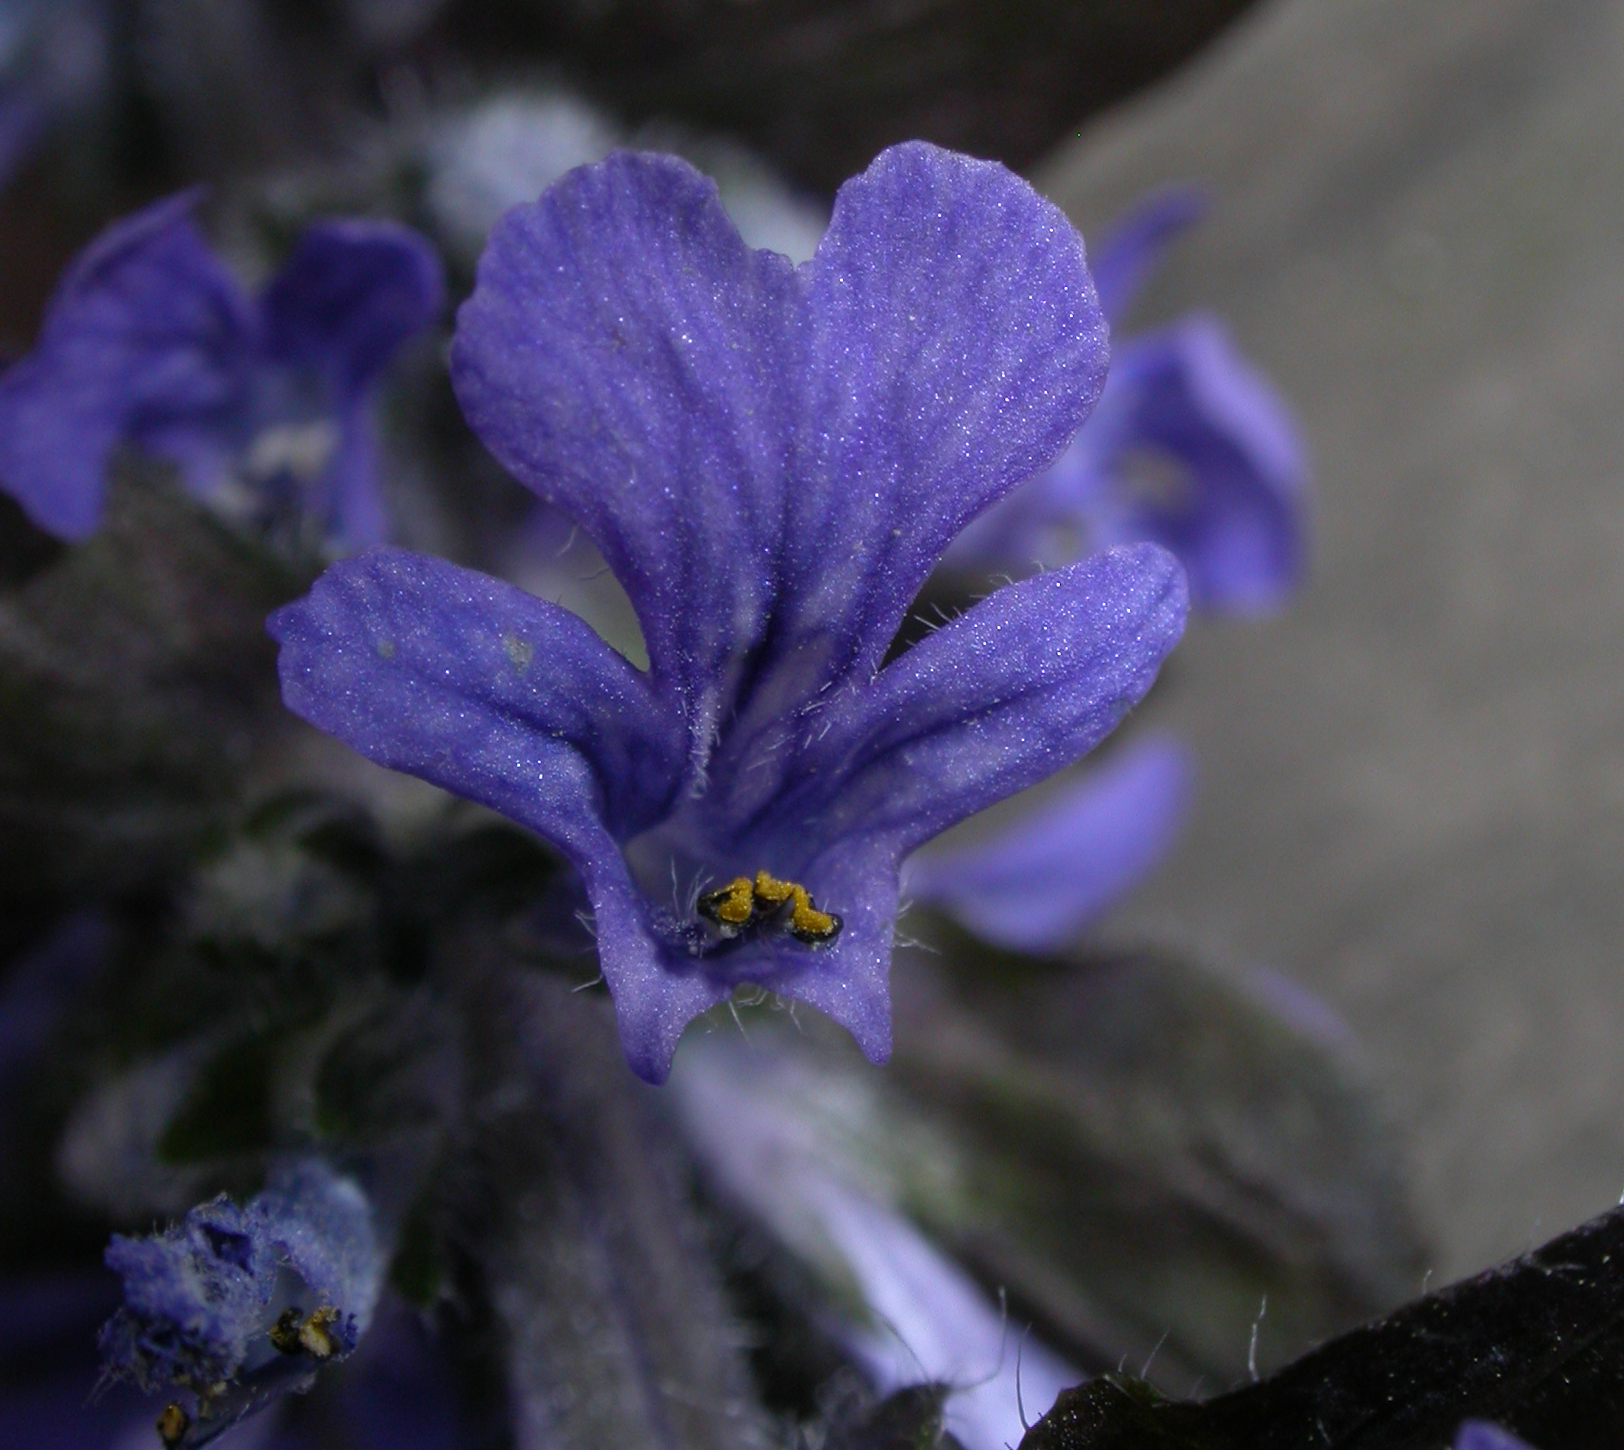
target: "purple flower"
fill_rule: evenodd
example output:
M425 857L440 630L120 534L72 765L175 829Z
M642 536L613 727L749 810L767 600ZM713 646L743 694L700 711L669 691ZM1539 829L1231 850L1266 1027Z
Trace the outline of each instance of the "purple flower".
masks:
M1047 952L1064 946L1085 924L1155 868L1178 837L1187 814L1194 768L1187 749L1171 737L1155 736L1128 746L1118 758L1070 781L1011 824L965 846L921 851L909 859L903 871L903 893L911 900L939 905L987 941L1018 951Z
M800 267L741 242L709 182L677 158L622 153L573 173L496 227L452 345L452 377L469 422L514 475L578 520L623 583L642 623L650 669L638 671L573 614L490 578L406 552L379 549L331 567L307 598L272 615L288 706L369 756L497 809L555 842L576 867L591 908L599 955L633 1069L660 1082L686 1022L750 981L810 1004L844 1024L874 1061L890 1051L888 975L900 860L924 840L1091 749L1144 691L1184 625L1185 585L1176 560L1152 545L1121 549L997 592L881 669L904 612L942 550L970 517L1050 460L1086 417L1104 379L1106 336L1079 238L1060 212L1005 169L916 143L893 148L843 188L816 258Z
M68 540L86 536L100 519L109 455L123 441L178 464L188 488L229 515L260 528L296 528L355 547L378 541L383 532L368 414L372 387L398 347L434 319L443 298L437 255L414 232L392 223L354 220L320 221L306 230L285 265L255 299L247 295L207 245L191 216L198 194L189 192L164 200L110 227L75 261L55 293L35 349L0 378L0 484L42 528Z
M1264 377L1240 355L1220 320L1197 312L1114 346L1110 376L1097 410L1056 465L971 525L948 557L954 566L1021 570L1064 562L1091 548L1149 538L1171 549L1186 566L1194 603L1218 612L1257 613L1279 606L1302 574L1305 460L1290 412ZM1122 221L1101 248L1095 271L1105 315L1115 326L1165 249L1204 210L1200 194L1179 189L1153 195Z

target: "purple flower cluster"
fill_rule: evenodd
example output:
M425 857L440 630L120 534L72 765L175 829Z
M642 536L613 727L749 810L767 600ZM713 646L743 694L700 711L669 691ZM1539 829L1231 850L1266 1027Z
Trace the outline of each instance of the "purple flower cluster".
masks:
M357 220L326 221L308 227L285 264L257 297L249 297L209 247L191 216L198 197L191 192L164 200L112 226L76 260L53 296L36 349L0 377L0 484L41 528L71 541L94 531L101 513L109 458L117 445L131 444L175 464L190 492L246 523L269 528L293 519L320 540L361 548L384 535L369 413L372 390L397 348L431 322L443 306L440 260L424 240L397 223Z
M102 1343L109 1371L150 1390L172 1383L206 1385L234 1378L255 1355L269 1356L280 1293L303 1293L309 1303L286 1306L311 1314L328 1309L315 1357L324 1359L349 1353L368 1324L381 1286L383 1263L365 1194L353 1183L312 1158L278 1171L266 1190L240 1207L225 1196L192 1209L178 1225L141 1239L114 1235L105 1260L123 1281L126 1304L104 1329Z

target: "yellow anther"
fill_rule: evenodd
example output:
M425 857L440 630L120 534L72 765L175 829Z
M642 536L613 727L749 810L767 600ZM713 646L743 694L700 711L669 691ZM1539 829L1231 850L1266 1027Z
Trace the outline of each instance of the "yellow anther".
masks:
M331 1306L322 1306L312 1312L299 1328L297 1341L314 1359L325 1360L332 1357L340 1347L330 1331L339 1318L338 1310Z
M754 908L751 881L744 877L737 877L716 890L703 894L698 898L697 909L702 916L719 926L738 930L750 921Z
M179 1403L172 1402L164 1407L157 1420L155 1427L162 1443L169 1450L174 1450L180 1444L191 1425L191 1418Z
M786 901L792 903L789 925L790 934L802 942L815 943L831 941L841 928L841 920L837 915L817 909L805 887L797 883L779 879L759 869L753 882L753 894L757 904L770 910L781 907Z
M279 1352L290 1355L304 1352L319 1360L331 1358L339 1347L330 1330L339 1318L339 1311L331 1306L320 1306L305 1317L297 1306L283 1310L268 1333L272 1343Z
M718 889L702 894L696 902L697 912L729 938L736 938L748 927L759 926L786 929L796 940L811 944L832 941L843 925L839 916L817 909L804 885L774 877L765 870L757 870L753 879L737 876ZM788 904L787 922L782 909Z
M753 886L754 898L763 906L776 907L798 894L806 896L805 890L796 883L774 877L764 870L758 870L755 875Z

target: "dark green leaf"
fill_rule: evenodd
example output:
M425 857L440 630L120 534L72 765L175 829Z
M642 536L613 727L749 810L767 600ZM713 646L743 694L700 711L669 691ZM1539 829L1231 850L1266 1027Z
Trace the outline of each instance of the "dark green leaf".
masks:
M101 529L0 595L0 889L7 896L69 892L104 895L150 879L172 866L219 817L268 730L291 723L277 703L274 647L262 628L266 613L302 588L302 579L224 528L161 479L126 467L118 472Z
M945 949L950 970L919 956L898 963L896 1077L919 1112L957 1144L974 1210L959 1213L939 1194L917 1195L907 1206L992 1286L1008 1288L1013 1309L1084 1368L1154 1363L1157 1384L1187 1392L1200 1376L1228 1384L1246 1372L1260 1306L1268 1296L1256 1353L1268 1365L1403 1300L1419 1284L1425 1256L1406 1202L1397 1142L1343 1042L1285 987L1151 951L1043 964L954 938Z
M238 1039L212 1056L199 1070L186 1097L157 1142L157 1161L172 1165L206 1162L265 1152L273 1145L275 1131L272 1098L280 1041L266 1034Z
M574 992L557 976L515 968L497 941L469 936L449 949L470 997L470 1028L483 1050L469 1054L480 1092L474 1108L487 1201L463 1236L479 1246L495 1314L504 1331L518 1448L664 1445L669 1450L741 1450L764 1440L767 1422L753 1391L736 1326L730 1323L718 1273L689 1201L668 1125L659 1117L656 1095L628 1072L607 1000Z
M1334 1339L1268 1379L1199 1404L1167 1401L1142 1382L1113 1375L1068 1391L1022 1441L1021 1450L1416 1450L1443 1450L1464 1418L1482 1418L1503 1424L1542 1450L1613 1450L1624 1422L1624 1210L1614 1210L1512 1263L1411 1303L1386 1318Z

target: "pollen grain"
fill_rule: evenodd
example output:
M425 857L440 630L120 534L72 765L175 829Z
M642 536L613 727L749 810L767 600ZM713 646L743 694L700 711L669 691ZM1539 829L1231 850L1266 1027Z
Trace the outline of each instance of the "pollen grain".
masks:
M754 911L751 880L742 876L733 879L720 888L700 896L697 903L698 913L721 927L739 929L749 923Z
M830 942L838 933L843 923L837 915L817 908L805 887L797 883L778 879L759 869L754 877L753 892L756 903L769 909L781 907L786 901L792 904L788 930L797 940L808 943Z

